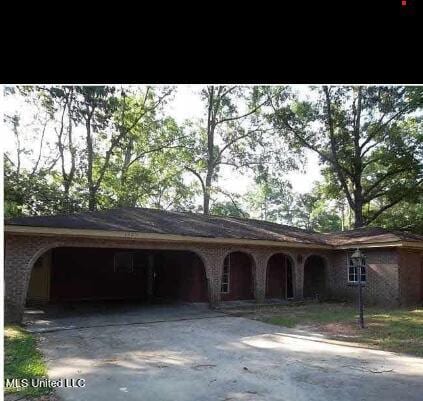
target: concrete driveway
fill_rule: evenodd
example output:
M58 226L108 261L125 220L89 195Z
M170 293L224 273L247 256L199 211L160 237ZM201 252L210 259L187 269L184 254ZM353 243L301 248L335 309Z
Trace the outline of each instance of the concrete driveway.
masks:
M233 317L210 311L199 305L193 306L136 308L99 314L94 312L78 316L35 317L29 326L39 337L41 348L46 358L51 378L85 379L86 385L82 388L58 388L57 393L64 400L95 401L114 400L163 401L252 400L323 401L394 400L421 401L423 396L423 359L404 356L392 353L366 349L347 343L340 344L306 332L283 328L239 317Z

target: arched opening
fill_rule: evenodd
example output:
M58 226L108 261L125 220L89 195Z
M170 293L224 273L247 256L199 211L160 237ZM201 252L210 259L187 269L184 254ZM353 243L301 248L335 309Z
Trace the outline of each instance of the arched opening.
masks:
M222 273L221 290L221 301L244 300L254 299L253 278L253 269L251 257L247 254L242 252L232 252L225 257Z
M293 280L293 264L291 259L287 254L279 253L272 256L269 260L267 265L266 286L266 298L271 299L289 299L294 297Z
M304 298L313 298L324 299L326 295L326 277L325 260L321 256L315 255L311 255L306 259L304 266L304 281L303 294Z
M51 267L51 256L52 252L49 250L41 255L35 262L32 267L30 277L27 294L27 305L34 305L45 304L49 302L50 298Z
M153 298L157 301L161 300L166 301L204 302L208 302L207 287L207 282L205 270L203 263L199 256L193 252L179 251L156 251L154 255L153 264L154 277L153 290Z
M130 300L138 302L156 302L160 303L177 301L190 302L208 302L207 282L204 265L200 257L193 252L187 251L122 249L118 248L63 247L52 249L39 257L32 269L27 295L27 304L73 302L73 301Z

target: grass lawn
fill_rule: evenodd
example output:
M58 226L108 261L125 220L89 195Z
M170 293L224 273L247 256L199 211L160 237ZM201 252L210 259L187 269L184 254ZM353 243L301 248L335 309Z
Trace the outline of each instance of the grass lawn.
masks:
M357 324L357 308L350 305L336 303L321 303L292 306L277 306L257 308L247 317L286 327L307 326L313 331L325 334L334 339L363 343L373 347L391 351L405 353L423 357L423 308L385 310L380 308L370 307L365 307L365 329L358 329Z
M35 378L47 377L47 370L41 354L36 348L36 343L33 336L19 326L5 326L4 353L4 378L24 378L28 379ZM22 388L5 388L5 394L15 393L19 392L20 396L34 397L49 394L52 390L48 388L34 388L30 387Z

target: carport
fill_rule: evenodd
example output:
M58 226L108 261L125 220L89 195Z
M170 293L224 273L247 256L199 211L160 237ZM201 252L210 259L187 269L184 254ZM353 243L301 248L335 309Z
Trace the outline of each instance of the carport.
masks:
M207 282L204 266L201 260L194 252L174 250L105 248L83 247L59 247L50 250L40 256L32 269L27 298L27 304L54 303L93 300L135 300L141 303L153 302L207 302Z
M224 302L253 299L259 302L293 299L330 295L335 299L354 299L355 293L348 278L346 259L350 250L358 246L365 248L368 271L366 282L367 301L376 303L410 305L420 302L423 291L421 273L423 236L377 229L331 234L320 234L274 223L256 220L139 208L119 208L92 212L49 216L18 217L5 220L5 321L10 322L21 322L26 302L61 302L81 300L130 299L137 303L178 301L187 302L207 302L213 308Z

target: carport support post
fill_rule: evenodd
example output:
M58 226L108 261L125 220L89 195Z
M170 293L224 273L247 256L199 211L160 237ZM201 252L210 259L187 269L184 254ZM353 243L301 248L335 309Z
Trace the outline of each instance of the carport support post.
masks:
M305 259L302 254L297 254L296 260L293 260L293 282L294 298L296 301L303 300L304 288L304 267Z
M357 276L358 286L358 295L359 317L359 327L364 329L364 316L363 310L362 287L362 282L361 277L362 273L362 269L365 268L365 257L358 247L352 255L351 254L351 259Z
M148 256L148 269L147 290L148 302L152 302L153 298L154 275L154 254L150 253Z
M360 328L364 328L364 319L362 294L362 290L361 271L361 265L360 268L358 276L358 280L359 294L358 298L359 304L359 324Z
M254 293L255 299L257 303L263 303L265 299L266 277L266 268L268 253L264 252L255 252L253 255L255 259L255 266L254 289Z

